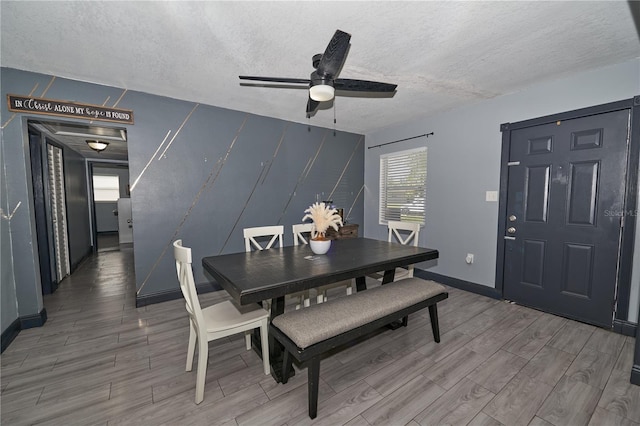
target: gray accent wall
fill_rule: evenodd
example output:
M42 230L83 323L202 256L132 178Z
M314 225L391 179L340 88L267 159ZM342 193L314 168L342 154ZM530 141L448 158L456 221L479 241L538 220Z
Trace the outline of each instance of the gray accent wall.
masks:
M2 149L3 183L0 187L4 192L1 198L4 208L14 213L10 220L2 219L4 225L8 225L9 240L4 240L5 232L3 230L2 251L3 272L0 284L3 299L1 305L3 310L8 306L8 311L2 313L2 333L17 318L39 315L43 308L42 291L41 287L35 223L35 217L33 213L33 193L31 181L31 168L29 160L28 130L26 121L19 117L8 114L6 103L2 103ZM8 255L12 264L13 274L4 275L4 263ZM5 75L3 70L1 75L2 97L6 98L5 87ZM7 314L15 312L16 318L11 318ZM3 298L14 294L14 300Z
M285 245L293 245L291 225L300 222L307 207L317 199L331 198L337 206L344 207L350 221L362 224L363 214L364 136L309 126L203 105L196 105L172 99L153 99L148 95L134 93L126 96L133 105L145 105L136 109L136 125L129 129L129 166L132 192L136 273L139 295L147 295L175 289L175 266L172 262L172 241L179 238L194 250L194 270L196 283L208 282L203 274L200 260L202 256L244 251L243 227L285 224ZM161 104L164 117L159 123L146 104L151 101L156 105ZM182 122L186 122L177 137L172 139ZM173 131L162 146L168 130ZM152 158L151 166L143 170ZM144 138L145 143L134 143Z
M128 136L129 168L134 229L134 248L137 298L142 299L179 291L171 246L173 240L180 238L194 250L194 268L197 284L207 285L209 281L203 274L200 260L203 256L244 250L242 231L244 227L280 224L285 225L285 243L292 245L291 225L300 222L307 207L317 199L332 199L337 206L344 208L350 222L362 224L364 219L364 136L269 118L236 111L143 93L2 67L1 86L3 100L9 93L103 105L134 110L135 124L125 126ZM11 260L15 278L2 281L3 332L5 327L5 305L17 304L19 316L37 314L43 306L41 293L31 187L26 121L40 116L10 113L4 101L1 109L2 123L3 161L7 168L1 203L12 206L21 200L22 206L10 224L12 258L2 253L3 266ZM72 158L67 168L74 176L67 185L78 191L77 198L71 200L75 225L69 238L83 246L90 234L79 207L88 190L75 178L75 170L81 166ZM11 322L16 314L7 309L7 321Z
M475 102L466 106L365 135L368 147L431 132L433 136L419 138L382 147L365 150L365 237L385 239L387 234L386 226L378 223L379 159L381 154L426 146L428 150L426 209L426 224L420 235L420 245L440 250L440 257L436 263L418 265L438 274L488 287L495 288L498 211L498 203L485 201L485 191L499 191L501 140L500 124L519 121L631 98L640 93L640 59L570 76L554 81L535 85L524 91ZM637 298L640 272L640 262L635 262L632 296ZM470 265L465 263L466 253L474 253L475 261ZM629 320L637 321L637 308L630 310ZM640 247L640 232L636 233L636 248Z
M10 220L2 216L0 219L0 319L0 327L3 333L18 317L18 311L13 263L13 253L11 241L11 231ZM4 150L4 137L0 149L0 206L5 216L9 217L15 206L9 205Z

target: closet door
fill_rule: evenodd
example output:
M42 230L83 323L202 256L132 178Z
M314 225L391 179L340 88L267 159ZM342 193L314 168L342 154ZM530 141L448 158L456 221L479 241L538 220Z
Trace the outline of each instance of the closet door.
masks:
M57 276L57 282L59 282L70 273L69 253L66 214L63 160L63 154L62 149L47 143L47 149L49 180L49 188L50 210L51 213Z

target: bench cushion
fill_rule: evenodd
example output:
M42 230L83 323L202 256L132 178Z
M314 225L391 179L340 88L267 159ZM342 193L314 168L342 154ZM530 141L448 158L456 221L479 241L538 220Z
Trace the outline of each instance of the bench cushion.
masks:
M348 331L437 295L446 292L445 287L438 283L417 278L409 278L370 289L299 310L285 313L274 318L271 323L284 333L301 349Z

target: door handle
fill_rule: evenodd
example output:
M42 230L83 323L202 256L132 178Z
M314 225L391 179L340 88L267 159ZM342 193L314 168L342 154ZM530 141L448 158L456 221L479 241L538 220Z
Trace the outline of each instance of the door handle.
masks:
M516 232L516 228L514 227L509 227L507 230L508 233L510 234L514 234Z

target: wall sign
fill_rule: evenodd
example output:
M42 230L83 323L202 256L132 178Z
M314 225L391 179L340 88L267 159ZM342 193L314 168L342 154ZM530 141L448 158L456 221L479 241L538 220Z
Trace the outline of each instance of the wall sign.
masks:
M128 110L101 106L89 104L82 104L73 102L22 96L8 94L7 97L9 111L51 115L113 122L128 124L134 124L133 110Z

